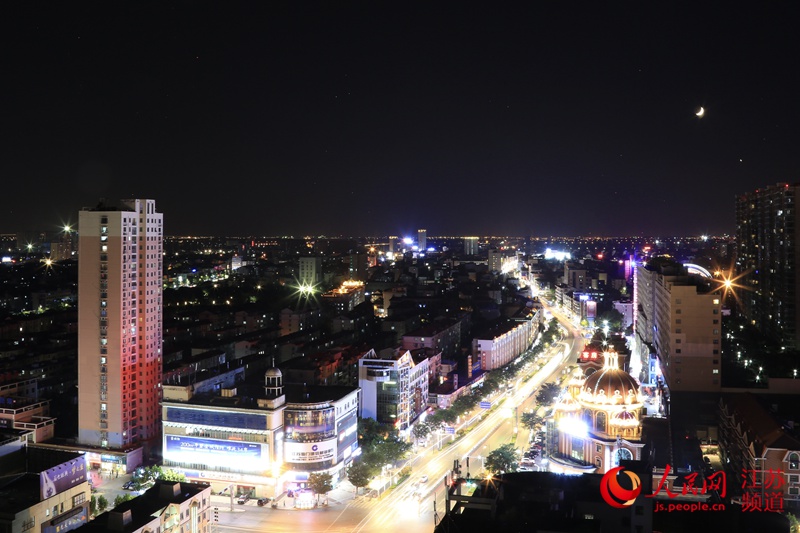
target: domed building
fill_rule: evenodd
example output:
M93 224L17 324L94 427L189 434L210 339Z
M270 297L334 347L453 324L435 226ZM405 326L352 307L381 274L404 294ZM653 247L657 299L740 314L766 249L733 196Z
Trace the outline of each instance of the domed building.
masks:
M619 367L617 352L603 352L604 364L602 368L592 373L587 377L575 376L569 383L566 397L554 406L552 418L548 423L548 431L552 431L550 443L549 471L574 474L587 473L604 473L618 465L621 459L640 459L644 444L641 439L641 420L645 411L638 384L635 379Z

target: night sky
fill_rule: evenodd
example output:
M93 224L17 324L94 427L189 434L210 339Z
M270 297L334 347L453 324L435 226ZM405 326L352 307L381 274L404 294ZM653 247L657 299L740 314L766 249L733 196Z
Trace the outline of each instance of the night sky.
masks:
M696 235L734 232L734 195L782 181L797 182L800 149L799 15L791 2L752 2L746 11L737 3L677 8L669 2L482 2L249 2L132 3L10 2L0 8L3 49L0 124L2 128L0 231L53 230L64 222L77 222L77 211L104 198L155 197L169 235L400 235L426 227L429 235Z

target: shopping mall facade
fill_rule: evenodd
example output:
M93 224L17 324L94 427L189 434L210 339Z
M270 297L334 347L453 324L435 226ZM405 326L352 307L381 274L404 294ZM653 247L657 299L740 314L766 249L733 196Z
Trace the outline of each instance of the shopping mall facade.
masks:
M281 373L277 368L269 368L263 377L247 380L241 371L218 387L208 387L195 383L188 387L165 385L162 411L163 437L163 463L165 467L185 474L188 480L210 483L214 492L225 492L237 496L246 494L252 497L274 497L285 491L305 488L310 473L331 473L335 484L344 478L344 470L358 453L357 419L360 389L355 387L284 385Z

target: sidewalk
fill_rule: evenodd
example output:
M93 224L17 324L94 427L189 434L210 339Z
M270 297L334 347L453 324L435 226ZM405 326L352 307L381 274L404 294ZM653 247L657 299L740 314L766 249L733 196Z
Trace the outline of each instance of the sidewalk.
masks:
M332 490L327 495L319 495L319 504L316 508L343 506L353 502L355 495L355 488L349 481L345 480ZM271 505L274 504L276 510L312 510L310 509L298 509L296 506L296 498L288 497L288 492L284 492L275 498Z

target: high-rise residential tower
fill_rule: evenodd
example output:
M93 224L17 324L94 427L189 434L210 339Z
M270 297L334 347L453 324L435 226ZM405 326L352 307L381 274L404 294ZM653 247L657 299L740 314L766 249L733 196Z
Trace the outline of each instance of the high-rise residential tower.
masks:
M641 363L642 373L640 379L642 383L655 384L659 370L670 390L678 391L717 392L721 387L721 296L718 282L700 275L690 275L683 266L663 258L656 258L645 266L637 266L635 285L636 316L635 349Z
M464 237L464 256L474 256L478 254L478 237L472 236Z
M156 212L155 200L135 199L122 201L119 207L100 206L82 210L79 214L79 342L78 444L116 449L124 449L149 442L158 442L160 427L160 408L162 365L162 258L163 214Z
M298 280L301 286L317 287L322 281L322 269L323 261L321 256L313 256L309 257L299 257L299 278Z
M745 291L734 288L743 316L766 335L782 342L787 349L800 349L800 315L798 311L798 301L800 286L800 248L797 243L799 223L797 205L799 185L781 183L737 196L736 201L737 240L738 250L736 264L738 278L736 285L745 287Z
M427 250L427 229L418 229L417 233L418 233L418 248L421 252Z

